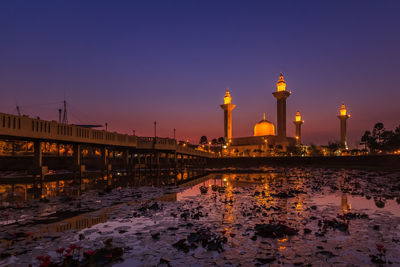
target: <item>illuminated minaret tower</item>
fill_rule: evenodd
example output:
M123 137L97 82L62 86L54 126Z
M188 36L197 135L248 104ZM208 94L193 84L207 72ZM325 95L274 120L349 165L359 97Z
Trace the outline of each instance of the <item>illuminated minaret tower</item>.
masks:
M295 124L296 130L296 136L295 134L296 141L296 145L300 145L301 143L301 126L304 122L301 118L299 111L298 110L295 117L295 121L293 123Z
M224 98L224 104L220 106L224 111L224 136L226 141L230 140L232 137L232 111L236 106L232 104L231 103L231 97L229 92L229 88L228 87Z
M286 98L290 97L291 92L286 91L286 84L284 80L283 75L281 72L280 75L279 79L277 83L277 91L272 93L273 95L277 100L277 135L281 137L286 137Z
M340 141L342 148L348 149L347 141L346 126L346 122L350 115L348 115L344 103L342 103L339 115L337 116L340 120L340 131L341 139Z

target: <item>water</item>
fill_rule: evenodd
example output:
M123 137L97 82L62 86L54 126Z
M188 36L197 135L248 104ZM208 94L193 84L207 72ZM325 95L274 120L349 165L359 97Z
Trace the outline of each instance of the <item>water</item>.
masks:
M49 254L57 261L56 249L74 243L90 249L103 247L103 241L112 238L114 244L125 248L124 261L119 266L145 266L158 265L161 257L168 258L173 266L201 265L254 265L269 261L273 265L328 265L373 265L370 255L378 255L376 244L386 246L386 260L400 266L400 205L400 173L296 168L282 169L268 169L264 173L213 174L188 183L180 189L144 187L140 188L123 188L118 180L112 192L99 196L100 187L90 187L79 195L73 190L62 190L62 195L74 197L69 203L60 203L60 192L54 195L49 194L50 203L35 203L43 212L55 206L56 211L80 200L81 205L97 211L72 216L56 222L37 222L23 226L8 223L2 227L0 234L13 231L31 232L30 237L2 241L2 253L9 253L17 255L3 259L2 264L23 265L34 261L37 255ZM223 252L209 251L200 247L185 253L172 246L175 242L204 227L219 235L227 237ZM297 235L272 238L257 236L254 229L256 224L270 223L276 220L299 231ZM344 231L330 227L324 228L324 222L335 219L341 221L340 216L353 214L357 218L345 220L349 228ZM160 209L140 212L139 208L155 202L159 203ZM158 241L152 238L153 233L161 233ZM200 193L200 187L208 188L207 193ZM225 188L219 192L214 190L217 186ZM185 221L184 212L190 213ZM25 211L21 215L30 213Z

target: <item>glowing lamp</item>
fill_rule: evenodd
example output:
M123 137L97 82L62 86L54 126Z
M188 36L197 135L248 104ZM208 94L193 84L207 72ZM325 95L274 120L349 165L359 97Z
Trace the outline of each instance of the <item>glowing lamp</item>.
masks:
M342 116L346 116L347 115L347 111L345 107L344 103L342 103L340 111L340 115Z
M301 120L301 116L298 110L295 117L295 121L298 122L302 121Z
M280 75L279 79L277 83L277 90L278 92L285 91L286 91L286 84L282 73L280 73Z
M231 97L229 92L229 88L228 87L224 98L224 104L231 104Z

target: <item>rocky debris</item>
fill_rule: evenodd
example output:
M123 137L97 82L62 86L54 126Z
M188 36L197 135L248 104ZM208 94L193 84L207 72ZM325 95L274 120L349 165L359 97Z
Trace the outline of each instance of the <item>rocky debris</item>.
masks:
M387 250L384 246L385 245L380 244L376 244L376 248L378 252L377 254L371 254L369 255L372 263L379 264L384 264L389 263L386 258L386 254Z
M57 255L53 257L49 255L42 255L35 257L40 267L45 267L49 266L53 267L62 266L104 266L104 265L123 261L122 257L124 252L122 248L111 245L112 239L104 242L104 247L97 249L84 249L83 247L72 244L65 248L61 247L56 250Z
M223 178L210 176L210 180L199 180L199 184L188 188L126 188L112 186L111 192L104 192L104 187L97 191L87 191L79 196L63 197L48 197L49 202L45 203L38 200L0 204L0 217L7 223L0 227L1 248L0 253L0 266L29 265L37 255L43 255L46 264L48 255L51 262L56 262L60 253L55 251L60 247L64 247L63 256L71 243L81 248L78 253L81 260L96 254L114 236L113 246L123 249L122 258L127 261L126 266L155 265L169 266L210 265L228 265L239 264L247 266L269 264L304 266L329 264L348 265L363 265L391 263L395 266L400 265L400 261L397 256L400 252L399 214L396 210L400 177L392 173L365 173L361 175L359 171L298 168L267 169L256 175L231 175L227 184L223 182ZM180 191L173 202L156 198L167 192L173 194ZM376 243L385 243L385 250L371 251ZM202 195L199 189L202 184L213 190ZM377 208L375 199L387 203L383 208ZM99 211L77 216L90 209ZM69 221L70 216L76 216L76 221ZM357 199L357 210L349 204L355 204ZM59 216L63 216L67 219L61 222ZM245 185L236 182L246 180ZM219 192L220 184L224 190ZM67 210L64 214L57 211ZM47 229L44 233L39 229ZM32 224L36 219L38 224Z
M268 257L266 258L256 258L256 262L257 261L262 264L269 264L277 260L276 259L275 257Z
M227 243L227 237L218 235L212 232L208 229L203 228L189 234L186 239L182 239L177 242L173 244L174 247L187 253L191 249L195 249L200 245L210 251L214 251L223 252L223 243Z
M285 236L292 236L297 234L298 230L295 229L286 225L279 221L272 221L268 224L256 224L254 229L256 234L262 237L271 238L281 238Z
M297 196L299 194L304 194L305 192L300 190L294 189L290 189L286 191L281 191L277 193L272 193L271 196L279 198L289 198Z
M345 213L342 215L338 215L338 219L339 218L343 220L347 220L360 219L367 219L370 217L366 214L360 213L356 213L348 212L350 213Z
M336 219L325 219L323 220L319 220L318 225L320 227L320 231L324 233L326 233L327 229L332 228L330 229L339 230L343 232L347 231L349 226L348 222L344 221L340 221Z
M201 186L200 188L200 192L203 194L207 194L208 190L208 187L206 186Z

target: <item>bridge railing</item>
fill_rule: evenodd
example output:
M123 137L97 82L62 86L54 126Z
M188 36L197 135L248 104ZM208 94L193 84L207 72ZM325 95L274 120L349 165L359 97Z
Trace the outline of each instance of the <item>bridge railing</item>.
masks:
M27 116L19 116L8 114L0 113L0 136L24 138L31 140L57 141L95 144L121 146L132 147L136 147L137 141L135 136L113 132L108 132L104 130L98 130L72 125L59 123L55 121L48 121L37 118L31 118Z
M180 153L203 156L207 157L212 154L206 152L197 150L184 144L177 144L176 139L155 137L138 137L133 135L121 134L114 132L110 132L103 130L97 130L74 125L59 123L55 121L48 121L37 118L31 118L27 116L18 116L4 113L0 113L0 137L18 138L35 141L35 140L47 142L56 142L92 144L144 149L154 149L176 151Z

